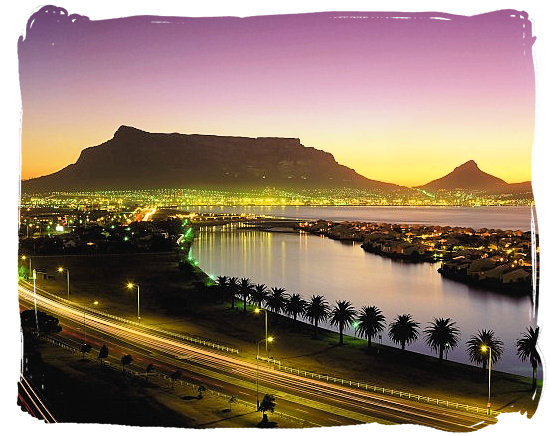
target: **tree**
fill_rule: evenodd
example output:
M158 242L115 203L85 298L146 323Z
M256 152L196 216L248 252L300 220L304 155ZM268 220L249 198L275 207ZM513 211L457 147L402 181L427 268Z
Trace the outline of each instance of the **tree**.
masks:
M44 312L37 310L25 310L20 313L21 325L24 334L31 333L38 333L42 334L57 333L61 332L62 330L58 319Z
M107 358L109 354L109 351L106 345L104 344L103 344L99 351L98 356L98 360L99 360L101 365L103 365L103 360Z
M129 354L122 356L121 361L122 366L122 370L124 373L126 365L130 365L133 360L132 356Z
M253 285L251 284L249 279L245 278L242 278L239 283L239 294L241 297L243 301L243 309L246 314L247 308L246 310L247 301L253 289Z
M222 301L225 300L228 286L228 277L224 276L218 276L216 282L216 284L221 293Z
M330 324L338 326L339 332L339 345L343 345L343 330L351 325L353 322L357 313L350 301L344 300L338 300L335 305L332 309L330 315Z
M271 288L271 292L266 298L266 304L269 309L277 315L284 310L286 303L288 297L284 288Z
M450 318L435 318L424 330L426 344L432 349L439 353L439 361L443 361L443 354L446 349L453 349L458 345L460 333L459 329L455 327L455 322L452 322Z
M297 316L304 314L306 309L307 303L299 294L293 293L286 302L285 311L288 315L291 315L296 322Z
M537 344L539 332L539 327L534 328L530 327L516 343L517 349L517 354L522 361L529 359L533 370L532 375L532 390L535 390L537 385L537 369L539 364L541 364L541 358L537 349Z
M228 283L227 290L230 296L231 300L231 309L235 309L235 298L239 290L239 282L238 278L234 277L230 277L228 281Z
M493 364L501 358L503 351L503 343L500 339L496 337L493 330L483 330L477 332L477 335L472 335L470 339L466 344L467 346L467 351L470 361L476 364L482 364L483 371L485 370L489 359L489 353L481 351L482 346L486 346L491 348L491 359Z
M172 388L174 388L175 384L175 382L181 379L182 377L182 371L179 369L177 369L177 370L172 373L171 373L170 377L172 384Z
M317 295L313 295L308 302L306 308L305 314L308 319L314 324L314 338L318 338L318 325L319 321L323 321L327 319L329 312L329 306L327 302L323 296Z
M207 388L203 385L199 385L198 388L198 394L197 398L202 400L204 392L206 392Z
M272 394L265 394L258 408L258 409L263 415L262 419L261 424L266 424L268 421L267 412L269 412L273 413L275 409L276 405L276 400L274 395Z
M418 337L418 333L419 323L413 320L410 314L405 314L401 315L398 315L390 325L388 333L391 340L397 344L401 344L401 349L404 350L406 345L415 341Z
M255 303L259 308L261 308L268 294L267 290L266 285L262 284L256 284L252 290L251 295L251 301Z
M82 359L84 359L84 355L90 352L92 348L90 344L84 343L81 346L80 352L82 353Z
M382 332L385 326L385 318L380 309L375 306L363 306L360 311L358 318L358 325L357 332L360 337L367 337L367 345L370 349L372 337L381 332Z
M149 374L153 372L154 366L152 363L149 363L145 370L146 380L148 380L148 378Z

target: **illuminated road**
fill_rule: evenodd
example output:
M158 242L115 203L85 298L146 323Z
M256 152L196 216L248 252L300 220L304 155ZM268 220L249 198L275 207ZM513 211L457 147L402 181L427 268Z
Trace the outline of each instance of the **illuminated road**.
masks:
M258 373L260 398L266 393L275 393L277 400L277 410L306 421L313 425L345 425L370 422L419 424L450 431L472 431L497 421L480 414L447 408L383 395L290 374L225 353L202 348L179 341L172 337L136 324L125 323L87 310L86 317L88 341L97 348L105 342L112 352L131 353L137 363L153 363L156 367L172 371L179 368L194 381L253 403L256 401L256 377ZM60 318L66 336L77 336L76 343L82 341L76 333L83 320L83 310L75 305L51 297L37 288L37 307ZM19 292L21 304L27 307L34 307L33 287L20 281Z

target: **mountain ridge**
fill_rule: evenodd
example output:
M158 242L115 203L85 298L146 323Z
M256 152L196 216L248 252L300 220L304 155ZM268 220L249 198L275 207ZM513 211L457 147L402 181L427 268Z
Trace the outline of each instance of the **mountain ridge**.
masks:
M457 167L449 173L442 177L433 180L423 185L417 186L414 188L432 191L437 191L441 190L450 191L459 190L482 191L488 193L507 193L524 192L531 190L531 181L516 183L508 183L502 179L482 171L474 160L469 160Z
M25 192L125 189L181 188L188 187L260 188L265 187L294 188L337 188L348 187L381 191L409 190L410 188L366 178L352 169L338 163L330 153L303 145L298 138L222 136L174 133L151 133L123 124L117 129L112 138L101 144L83 149L77 161L54 173L22 182L21 189Z

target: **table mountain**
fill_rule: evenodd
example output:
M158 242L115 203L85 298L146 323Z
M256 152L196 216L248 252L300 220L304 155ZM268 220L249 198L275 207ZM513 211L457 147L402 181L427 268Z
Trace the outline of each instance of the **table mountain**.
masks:
M69 191L84 190L182 188L186 187L224 189L277 187L289 189L332 188L350 187L383 192L409 189L392 184L371 180L360 175L348 167L338 164L330 153L302 145L299 139L291 138L263 137L256 138L170 133L151 133L127 126L121 126L111 139L100 145L84 149L76 162L55 173L22 182L22 192Z

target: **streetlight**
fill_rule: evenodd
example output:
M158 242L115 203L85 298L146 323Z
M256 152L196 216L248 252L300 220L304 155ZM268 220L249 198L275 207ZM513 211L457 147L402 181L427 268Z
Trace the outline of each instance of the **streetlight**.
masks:
M256 359L257 363L256 374L256 380L257 406L257 410L259 410L259 349L260 343L264 342L265 340L266 344L266 350L267 348L267 343L272 343L274 339L271 335L257 342L257 354Z
M492 355L492 351L491 347L485 344L482 344L480 348L481 352L485 353L488 349L489 351L489 355L488 376L488 397L487 408L487 412L490 416L491 412L491 371Z
M139 284L129 283L127 285L128 290L129 289L133 289L134 285L137 289L137 313L138 323L140 323L140 318L141 320L140 313L140 289Z
M21 258L23 261L27 259L28 257L29 263L29 271L28 276L30 276L32 272L32 261L30 256L22 255Z
M62 272L66 271L67 279L67 299L71 298L70 297L70 273L68 268L58 267L58 272L60 273L64 273Z
M255 314L259 314L262 310L264 312L265 316L265 339L266 357L269 357L267 356L268 352L268 342L272 342L268 340L268 313L266 309L256 308L255 307L254 312Z

